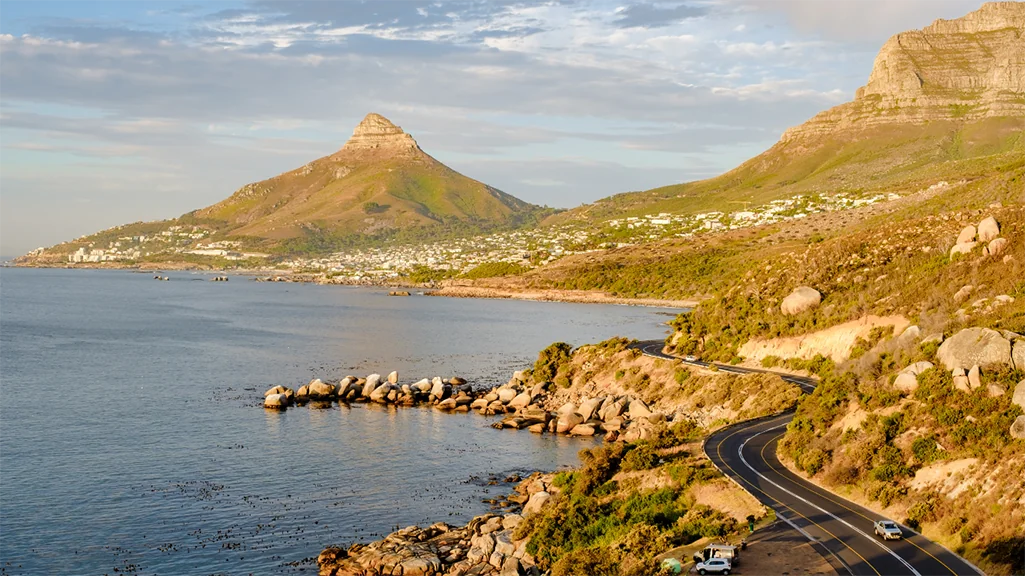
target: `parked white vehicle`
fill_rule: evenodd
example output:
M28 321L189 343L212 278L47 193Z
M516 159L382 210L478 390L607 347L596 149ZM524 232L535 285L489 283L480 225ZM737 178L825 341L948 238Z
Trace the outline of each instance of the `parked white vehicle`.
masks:
M874 523L874 530L876 535L879 536L885 540L894 540L901 539L903 535L901 529L895 522L888 520L880 520Z
M698 563L695 568L700 575L712 574L722 574L726 575L730 574L731 566L730 562L723 558L710 558L704 562Z

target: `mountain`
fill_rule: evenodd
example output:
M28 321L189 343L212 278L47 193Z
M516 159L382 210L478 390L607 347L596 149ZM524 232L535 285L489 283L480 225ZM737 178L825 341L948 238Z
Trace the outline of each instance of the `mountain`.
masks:
M614 196L548 219L551 224L575 220L600 220L628 215L738 209L740 203L755 205L799 194L837 192L908 191L940 181L978 178L1008 165L1020 166L1025 149L1025 2L994 2L956 20L939 20L923 29L897 34L888 40L878 54L866 85L857 90L854 100L825 111L801 125L787 130L772 148L732 170L711 179Z
M547 211L455 171L425 153L412 137L380 114L370 113L358 124L349 140L337 152L266 180L245 185L221 202L170 220L123 225L28 254L15 262L24 265L53 265L73 262L125 264L149 263L226 264L209 257L226 257L232 260L263 258L276 253L304 254L321 253L401 235L407 240L463 235L531 222Z
M374 232L391 228L444 223L455 220L489 222L503 222L530 210L533 206L501 191L452 170L423 151L411 136L382 116L371 112L355 129L353 135L338 152L267 180L246 185L222 202L195 212L194 217L226 222L232 234L278 240L296 237L308 232Z

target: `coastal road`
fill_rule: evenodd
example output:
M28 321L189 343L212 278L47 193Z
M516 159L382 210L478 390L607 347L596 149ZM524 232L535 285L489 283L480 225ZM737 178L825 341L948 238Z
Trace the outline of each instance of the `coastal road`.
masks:
M959 556L902 525L905 537L896 541L883 541L874 535L873 523L880 518L876 513L844 499L793 474L780 463L776 455L777 444L794 414L791 410L775 416L743 422L718 431L705 440L704 451L716 467L763 503L773 508L777 515L810 540L815 547L832 559L835 567L854 576L881 576L900 575L923 576L976 575L984 573ZM644 341L634 345L646 355L669 360L684 359L662 353L663 341ZM815 389L816 379L777 373L785 380L796 384L809 393ZM764 372L768 371L716 364L720 371L736 373ZM683 360L686 364L709 367L709 362Z

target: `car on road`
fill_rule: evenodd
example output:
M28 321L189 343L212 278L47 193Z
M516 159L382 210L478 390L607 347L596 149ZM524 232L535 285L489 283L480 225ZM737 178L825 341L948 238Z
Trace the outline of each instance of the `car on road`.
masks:
M703 575L708 574L730 574L731 566L730 562L724 558L711 558L703 562L698 563L695 568L699 574Z
M874 523L874 530L876 535L879 536L885 540L896 540L902 538L903 534L899 526L895 522L888 520L880 520Z
M693 355L688 355L683 359L687 362L694 362L699 361L697 357Z

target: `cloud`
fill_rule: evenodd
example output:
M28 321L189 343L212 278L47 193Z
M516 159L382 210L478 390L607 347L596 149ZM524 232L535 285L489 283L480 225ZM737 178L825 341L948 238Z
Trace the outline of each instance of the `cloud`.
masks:
M922 28L938 18L954 19L979 8L980 0L903 0L895 2L891 0L852 0L834 1L812 0L728 0L739 7L763 12L780 14L798 32L836 41L856 41L878 45L890 36L903 31Z
M29 199L34 193L48 198L75 180L74 197L95 197L117 203L119 219L167 217L220 200L242 184L286 171L339 148L366 112L378 111L406 128L429 153L466 174L532 201L567 206L625 190L642 189L723 172L774 141L783 130L848 97L867 77L874 52L820 36L818 28L795 24L801 10L758 0L616 5L611 0L478 2L252 2L225 10L220 5L192 6L160 21L160 11L135 19L36 18L27 25L32 34L8 34L0 21L0 118L4 214L45 223L46 211ZM2 230L5 247L17 236L29 247L65 239L62 228L38 227L17 233ZM93 229L108 225L109 206L99 200L76 212Z
M651 28L664 27L679 21L705 16L708 12L707 8L682 4L666 7L655 4L641 3L643 4L631 4L621 10L615 21L616 25L626 28L635 27L642 27Z

